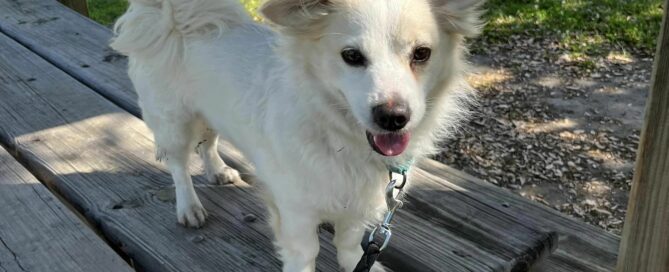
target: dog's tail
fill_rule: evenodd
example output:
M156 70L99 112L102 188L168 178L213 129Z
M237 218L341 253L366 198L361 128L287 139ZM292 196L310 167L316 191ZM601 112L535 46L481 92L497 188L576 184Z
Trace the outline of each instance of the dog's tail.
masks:
M195 38L199 36L219 34L232 27L252 21L250 17L243 8L239 0L129 0L130 4L125 14L119 18L114 27L115 36L111 43L111 47L123 54L130 56L155 59L163 62L168 65L178 63L183 57L185 44L185 40L191 37Z

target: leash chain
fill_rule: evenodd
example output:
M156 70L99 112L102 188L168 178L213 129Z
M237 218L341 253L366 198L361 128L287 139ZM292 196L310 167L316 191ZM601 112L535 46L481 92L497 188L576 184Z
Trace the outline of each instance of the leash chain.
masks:
M391 222L397 209L401 207L403 203L401 200L403 196L403 190L407 182L407 171L395 172L391 169L389 172L389 177L390 181L386 187L385 192L385 198L388 209L384 216L383 222L375 227L371 232L367 239L363 239L361 245L364 253L353 272L369 272L371 268L374 264L382 251L387 247L392 236L391 226ZM399 179L393 179L393 173L397 173L402 176L400 184L397 184Z

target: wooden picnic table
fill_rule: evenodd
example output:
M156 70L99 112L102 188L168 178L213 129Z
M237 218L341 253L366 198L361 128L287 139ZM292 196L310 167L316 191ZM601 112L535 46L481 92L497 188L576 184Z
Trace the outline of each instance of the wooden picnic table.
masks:
M204 182L201 165L194 164L191 168L199 195L210 216L202 229L187 229L176 224L173 183L164 166L154 160L152 135L142 121L134 92L126 73L127 60L106 46L112 35L110 30L66 8L54 0L0 0L0 143L8 152L0 149L0 257L0 271L127 271L133 268L142 271L280 271L281 264L275 253L264 207L249 184L213 185ZM397 216L393 241L381 260L396 271L527 271L532 267L537 271L611 271L615 268L619 237L578 221L432 160L423 160L410 178L414 185L407 198L407 203ZM320 232L322 246L318 261L318 271L338 271L334 248L330 242L332 234L326 229ZM253 181L253 167L229 144L223 143L219 149L226 162L241 171L245 180Z

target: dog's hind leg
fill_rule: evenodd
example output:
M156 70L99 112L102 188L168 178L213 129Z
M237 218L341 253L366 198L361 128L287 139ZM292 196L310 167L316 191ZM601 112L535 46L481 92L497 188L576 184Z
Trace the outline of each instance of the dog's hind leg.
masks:
M199 142L196 150L204 162L205 174L209 182L216 184L238 183L242 181L238 172L238 171L226 165L217 151L218 141L218 136L215 131L207 127L202 133L201 139Z
M145 111L144 116L145 121L153 131L157 150L158 157L162 156L168 167L174 181L176 193L176 209L178 222L186 226L195 227L199 227L204 224L207 214L200 201L195 191L190 174L188 171L189 159L192 151L197 144L196 138L194 134L197 130L197 123L187 117L181 116L169 116L169 117L153 115Z

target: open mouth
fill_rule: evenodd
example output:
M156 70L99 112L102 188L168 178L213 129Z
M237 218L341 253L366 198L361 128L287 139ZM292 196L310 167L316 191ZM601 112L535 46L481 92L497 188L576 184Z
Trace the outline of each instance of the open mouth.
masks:
M387 157L398 156L402 154L406 149L409 143L411 137L410 133L397 133L377 134L373 134L368 131L366 134L369 143L373 150L382 155Z

